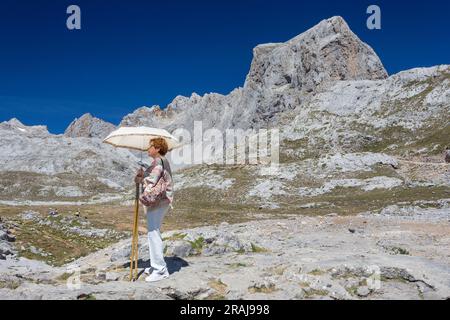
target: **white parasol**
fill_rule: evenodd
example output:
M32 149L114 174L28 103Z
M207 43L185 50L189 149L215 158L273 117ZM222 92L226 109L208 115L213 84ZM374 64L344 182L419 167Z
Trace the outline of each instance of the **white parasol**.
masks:
M136 150L145 151L148 149L150 140L160 137L166 140L168 147L168 152L176 148L181 146L177 139L165 129L158 128L144 127L122 127L110 133L102 142L107 143L117 147L127 148Z

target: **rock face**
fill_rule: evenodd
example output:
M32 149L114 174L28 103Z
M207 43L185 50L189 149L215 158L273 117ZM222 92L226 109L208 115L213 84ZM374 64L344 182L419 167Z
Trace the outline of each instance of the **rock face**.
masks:
M366 44L359 40L357 36L350 30L346 22L340 17L333 17L322 22L298 36L284 43L266 44L257 46L253 51L254 57L244 85L243 94L243 100L253 114L258 115L256 119L249 119L254 123L258 123L262 120L270 119L278 112L294 108L296 104L300 104L307 100L303 97L313 92L317 92L334 82L346 80L377 80L387 78L387 73L375 52ZM282 94L293 90L298 93L294 99L288 99Z
M94 138L92 137L103 139L111 132L116 128L114 125L92 116L90 113L86 113L79 118L74 120L68 127L64 132L64 136L74 138L79 137Z
M157 125L157 122L153 123L147 121L153 118L158 119L158 121L162 121L166 118L171 116L173 113L170 107L163 111L159 106L155 105L156 106L149 107L143 106L137 109L132 113L125 116L122 120L119 126L151 126L153 127Z
M287 85L305 92L316 91L318 86L328 82L348 80L378 80L387 78L387 73L375 52L366 44L359 40L357 36L350 30L346 22L339 16L322 21L311 29L284 43L266 44L257 46L254 50L254 57L244 86L245 90L251 89L258 91L262 89L268 89L277 90Z

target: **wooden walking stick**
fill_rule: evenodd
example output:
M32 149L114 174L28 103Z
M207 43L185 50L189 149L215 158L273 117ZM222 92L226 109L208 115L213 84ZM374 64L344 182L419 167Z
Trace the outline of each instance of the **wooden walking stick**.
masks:
M130 262L130 281L133 281L137 279L138 263L138 239L139 235L138 235L139 201L139 190L140 184L136 183L135 205L135 209L133 225L133 232L131 249Z

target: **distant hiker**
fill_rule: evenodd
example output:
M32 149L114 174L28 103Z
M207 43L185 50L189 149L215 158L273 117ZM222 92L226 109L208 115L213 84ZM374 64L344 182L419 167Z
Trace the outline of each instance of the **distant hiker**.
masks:
M165 156L168 150L167 142L162 138L156 138L151 140L149 145L148 154L153 160L152 164L147 170L139 169L135 178L135 183L142 183L145 191L156 185L162 177L165 177L166 182L169 186L168 190L164 199L160 200L157 205L150 207L144 206L147 217L148 238L150 257L150 267L145 269L145 273L150 275L144 279L149 282L158 281L168 277L169 273L163 255L163 244L160 229L163 219L168 210L173 199L172 190L172 175L169 163Z
M446 163L450 163L450 147L446 147L445 154L444 152L445 161Z

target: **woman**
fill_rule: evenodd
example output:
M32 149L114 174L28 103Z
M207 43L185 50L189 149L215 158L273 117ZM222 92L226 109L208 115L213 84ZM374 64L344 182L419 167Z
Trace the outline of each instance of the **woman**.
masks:
M150 275L144 279L148 282L158 281L168 277L169 275L163 255L163 244L160 229L163 219L168 210L173 199L172 192L172 176L169 163L165 156L168 150L167 142L162 138L155 138L150 141L148 155L154 159L151 165L144 173L142 168L138 170L135 180L136 183L142 183L145 188L150 188L156 184L160 178L166 178L168 185L168 190L166 193L167 199L162 200L156 207L144 207L147 217L148 237L150 257L150 268L145 268L145 273ZM149 271L153 269L151 273Z

